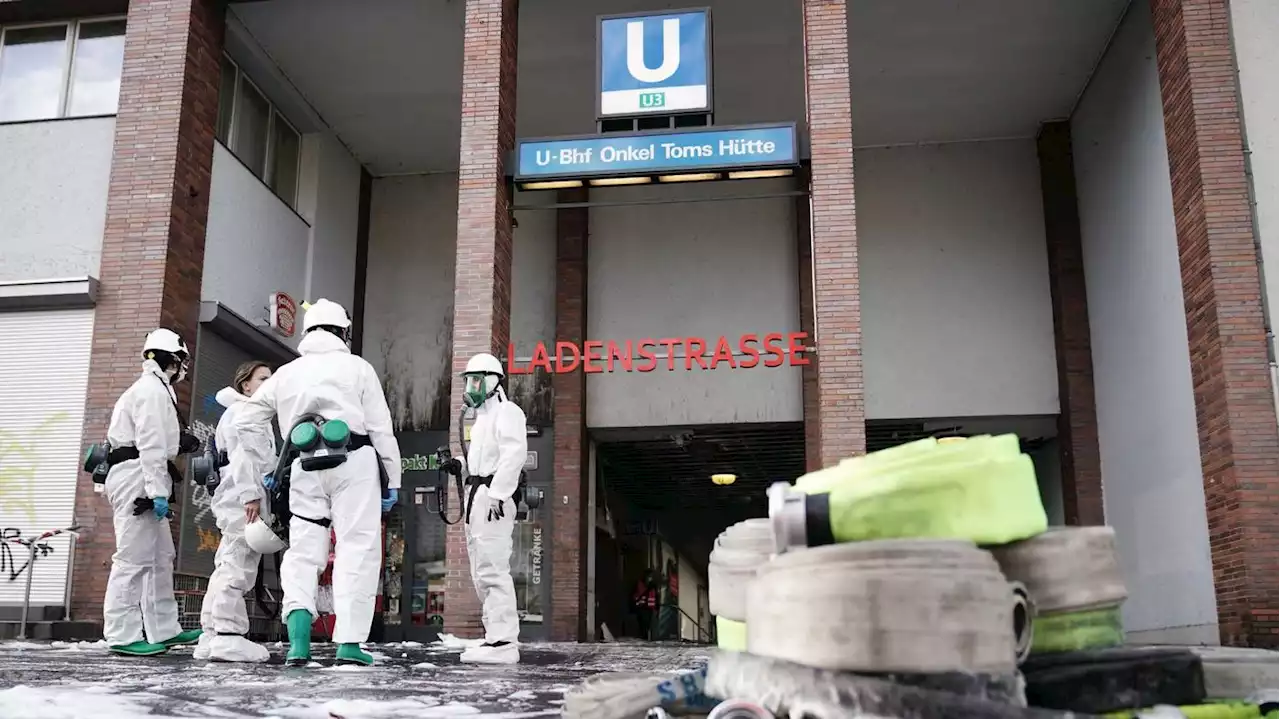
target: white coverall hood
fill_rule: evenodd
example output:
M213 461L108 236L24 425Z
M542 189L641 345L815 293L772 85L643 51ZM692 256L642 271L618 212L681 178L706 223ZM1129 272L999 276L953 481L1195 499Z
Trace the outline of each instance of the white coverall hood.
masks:
M244 595L255 583L260 557L245 541L245 503L265 499L260 475L255 474L238 437L232 430L237 411L248 398L232 387L225 387L215 394L216 401L226 408L215 429L215 442L219 449L227 453L229 464L220 469L221 482L211 499L211 506L221 537L214 561L214 567L202 605L201 624L204 633L194 655L196 659L209 658L223 661L260 662L269 660L269 650L244 638L250 627ZM257 436L254 441L270 443L265 452L275 453L274 435L269 431L265 437Z
M105 493L111 506L116 543L104 603L104 637L109 646L121 646L144 640L157 644L181 634L173 585L175 550L167 519L158 519L151 511L134 516L134 501L140 498L169 498L174 491L167 464L178 455L181 429L168 376L152 360L145 360L139 377L115 402L106 438L114 448L135 447L140 457L112 466L105 483Z
M232 387L228 386L221 389L215 395L215 400L223 407L228 409L241 402L245 401L249 398Z
M508 399L501 386L476 411L476 420L472 427L466 466L469 475L493 477L489 487L478 487L465 528L471 577L482 602L486 645L470 648L461 655L461 661L489 663L513 663L518 661L519 624L514 585L510 571L516 508L512 496L517 487L527 454L526 416L519 406ZM496 501L502 502L502 518L490 519L490 505ZM507 641L505 646L485 646Z
M300 608L317 615L315 602L318 579L328 563L330 530L310 520L330 519L337 539L333 572L334 613L337 619L331 639L338 644L367 641L382 562L380 481L377 461L381 459L391 488L399 489L401 478L400 455L382 385L369 362L353 354L341 339L321 329L308 333L299 344L300 357L279 368L248 400L236 406L233 432L240 438L244 452L262 475L274 469L275 455L265 452L260 438L270 434L270 419L277 417L282 432L287 434L302 415L311 414L346 422L352 434L368 434L373 446L352 450L343 464L322 471L303 471L297 461L292 468L289 501L293 515L289 529L289 544L282 561L283 617Z

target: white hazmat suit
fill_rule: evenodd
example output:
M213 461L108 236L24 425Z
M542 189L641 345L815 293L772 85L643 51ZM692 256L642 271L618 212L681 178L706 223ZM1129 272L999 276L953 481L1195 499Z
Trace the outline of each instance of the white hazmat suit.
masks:
M174 489L167 465L178 455L181 429L169 376L151 358L143 362L141 375L115 403L106 439L114 449L135 447L139 457L112 466L105 481L105 493L112 508L116 545L104 600L104 638L109 647L125 647L145 640L151 644L166 644L182 633L173 586L175 551L168 518L159 519L151 510L135 515L135 501L144 498L168 498Z
M244 594L254 586L261 556L250 547L245 539L246 514L245 505L253 500L262 501L266 498L260 474L256 472L242 450L240 436L233 431L233 425L240 408L248 399L234 388L226 386L214 396L225 409L215 430L215 445L229 458L229 464L220 470L220 482L213 495L211 506L221 538L214 560L215 570L210 578L202 606L201 623L204 633L194 655L196 659L207 658L219 661L264 662L269 659L269 650L245 638L250 628ZM276 455L274 434L268 424L266 436L254 435L252 441L265 442L263 455Z
M482 619L485 629L485 643L462 652L461 661L484 663L514 663L518 661L519 624L514 586L510 570L516 509L513 498L527 455L526 415L521 408L507 398L497 380L501 375L501 366L492 355L478 355L468 367L469 373L475 364L487 373L486 399L476 410L476 417L470 431L470 444L466 458L466 472L471 477L492 477L489 486L478 486L467 510L465 532L471 577L482 606Z
M377 458L383 461L390 489L398 489L401 482L401 459L385 397L373 367L364 359L352 354L343 339L322 329L308 332L298 346L301 357L283 366L238 408L233 427L258 469L269 472L276 458L263 451L271 417L278 415L282 433L287 433L302 416L311 413L346 422L352 434L367 434L373 446L351 450L346 461L335 468L312 472L303 471L298 460L293 463L289 497L292 519L289 525L289 546L280 565L284 617L301 608L316 616L317 580L328 564L330 530L309 520L331 520L336 542L333 578L335 625L332 638L338 644L366 642L371 625L382 559L381 534L381 494Z

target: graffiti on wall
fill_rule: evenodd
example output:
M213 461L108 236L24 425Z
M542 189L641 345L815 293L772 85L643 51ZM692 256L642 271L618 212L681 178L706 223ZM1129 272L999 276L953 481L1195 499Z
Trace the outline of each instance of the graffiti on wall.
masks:
M52 427L68 418L67 412L55 412L30 429L18 433L0 428L0 511L8 515L22 514L30 522L35 522L36 475L40 468L40 456L38 450L39 439L47 434Z
M53 553L53 547L46 542L34 542L35 553L31 553L31 542L23 542L23 536L21 528L15 527L0 528L0 576L6 578L8 582L13 582L23 575L33 561Z

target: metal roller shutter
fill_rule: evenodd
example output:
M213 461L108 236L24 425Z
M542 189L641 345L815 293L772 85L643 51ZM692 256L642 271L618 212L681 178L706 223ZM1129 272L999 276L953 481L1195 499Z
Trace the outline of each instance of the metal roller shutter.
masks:
M199 627L199 614L207 580L213 570L213 561L220 538L211 508L211 498L202 487L197 487L188 477L183 489L184 501L176 570L175 586L181 609L181 622L184 628ZM225 409L215 399L216 392L231 384L236 370L242 363L255 359L262 359L271 363L274 370L279 358L253 356L231 341L202 325L199 331L193 377L193 394L190 423L191 431L205 443L214 432ZM248 606L251 622L251 632L269 634L279 629L278 623L269 622L261 613L261 609L250 599ZM279 583L272 560L268 557L263 578L264 585L277 600L280 596Z
M224 408L216 402L215 396L218 391L231 384L235 371L239 365L253 359L247 352L202 326L197 344L192 401L191 431L205 443L213 435ZM211 574L219 537L208 496L203 488L189 481L184 483L184 507L179 552L176 569L178 573L208 578Z
M65 528L72 524L81 453L81 437L94 316L93 309L0 313L0 532L6 541L0 542L0 605L21 605L28 571L33 572L31 606L64 606L71 551L70 538L64 534L42 543L31 568L25 547L7 540L19 537L32 537L50 529Z

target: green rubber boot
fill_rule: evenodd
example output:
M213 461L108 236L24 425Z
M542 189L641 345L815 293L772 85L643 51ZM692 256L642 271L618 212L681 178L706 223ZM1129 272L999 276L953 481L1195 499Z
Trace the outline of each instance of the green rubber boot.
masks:
M300 666L309 663L311 659L310 644L313 618L306 609L295 609L287 616L286 623L290 646L285 662L289 666Z
M153 644L141 640L129 644L110 646L109 651L116 654L128 656L152 656L167 653L168 647L164 644Z
M197 643L202 633L201 628L184 631L169 639L161 642L164 646L169 647L192 644Z
M358 643L343 643L338 646L335 658L337 664L369 666L373 664L374 660L372 656L366 652L362 651Z

